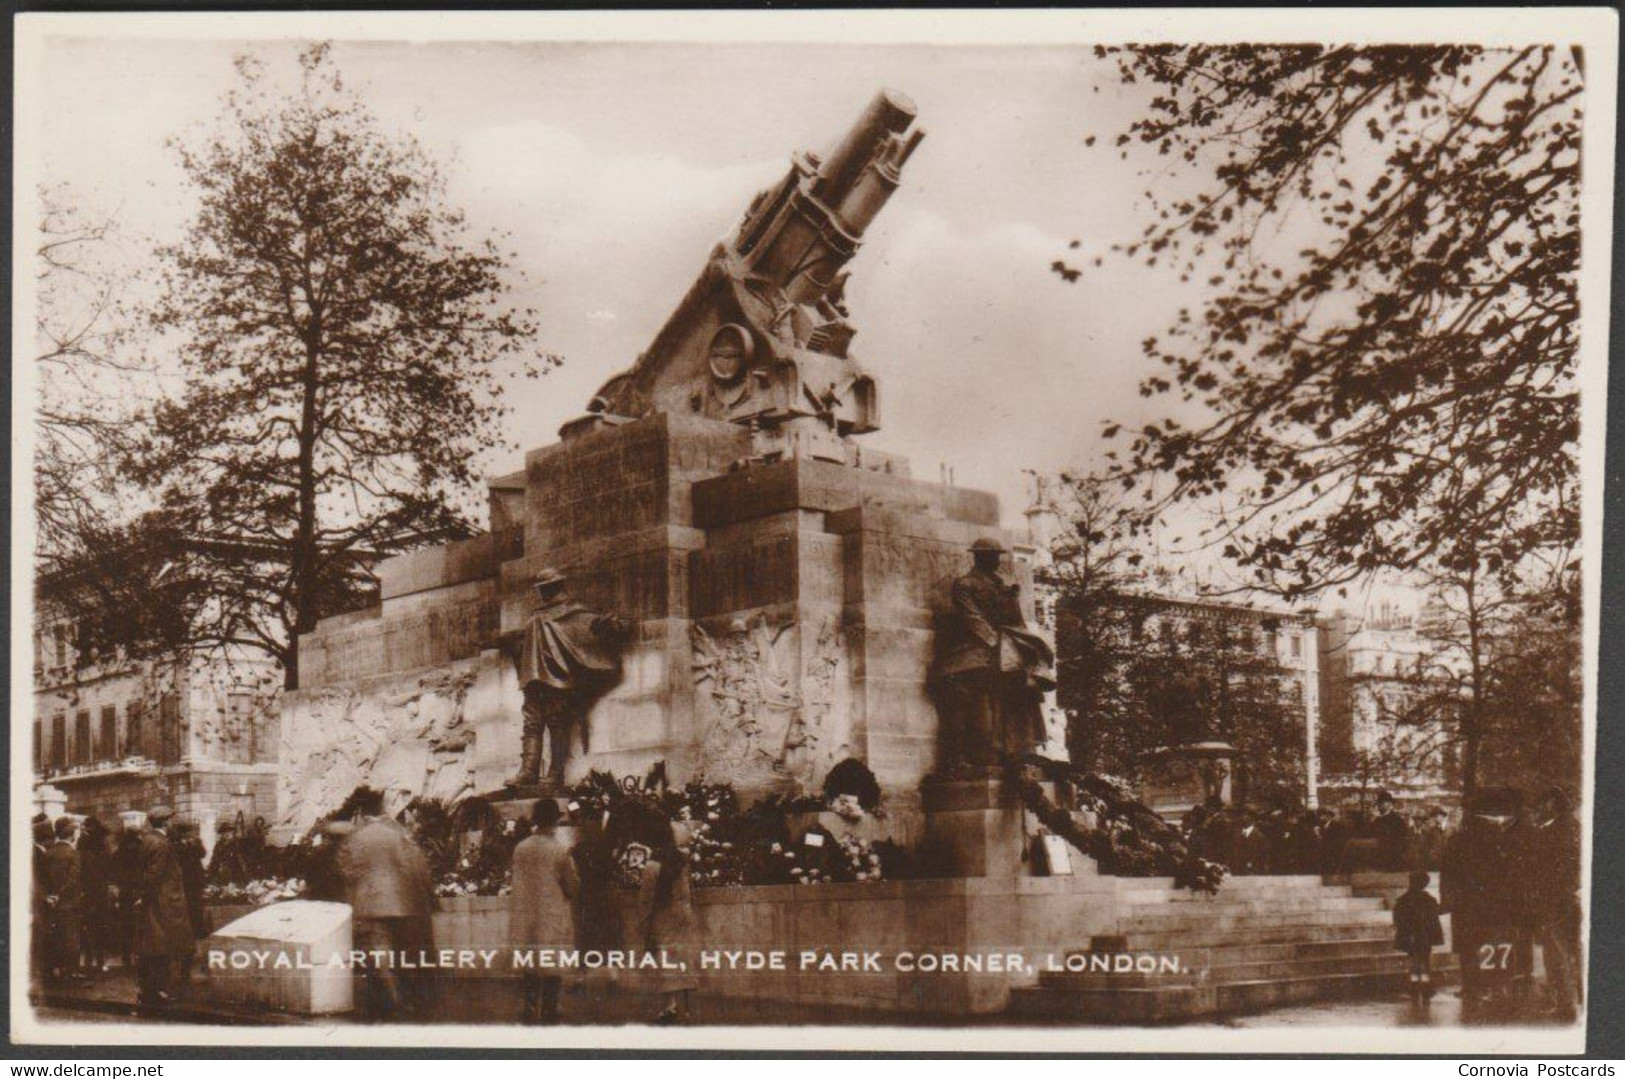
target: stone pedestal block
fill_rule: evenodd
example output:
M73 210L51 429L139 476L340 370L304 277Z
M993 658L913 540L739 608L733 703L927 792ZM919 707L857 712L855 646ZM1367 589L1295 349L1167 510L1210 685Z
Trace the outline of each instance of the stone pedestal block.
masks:
M944 857L953 874L970 877L1012 877L1031 873L1025 856L1030 840L1031 825L1015 785L999 779L953 780L928 779L922 786L922 806L925 814L927 843Z
M209 938L206 945L211 996L220 1001L306 1015L327 1015L349 1011L353 1002L352 972L347 961L352 942L351 908L343 903L295 900L262 907L227 924Z

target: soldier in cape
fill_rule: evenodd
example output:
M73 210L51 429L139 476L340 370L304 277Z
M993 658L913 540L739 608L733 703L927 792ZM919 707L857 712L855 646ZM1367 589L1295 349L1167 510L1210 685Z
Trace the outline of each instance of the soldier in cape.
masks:
M565 575L550 568L542 571L533 585L537 604L524 629L515 660L518 678L524 694L522 756L519 770L507 783L512 788L538 783L544 730L549 740L548 780L556 789L562 787L576 728L581 730L584 751L590 743L586 716L592 702L618 682L621 671L621 653L630 637L631 623L612 615L596 612L568 596Z

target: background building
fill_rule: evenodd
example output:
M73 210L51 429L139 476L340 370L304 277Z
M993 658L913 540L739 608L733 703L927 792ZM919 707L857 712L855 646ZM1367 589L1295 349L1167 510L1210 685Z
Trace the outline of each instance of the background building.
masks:
M1435 708L1448 681L1440 665L1449 662L1429 632L1429 620L1438 614L1423 595L1413 589L1378 589L1353 608L1326 613L1320 621L1323 783L1332 801L1357 801L1385 788L1400 800L1452 804L1459 798L1458 750Z
M244 650L198 653L182 649L132 656L125 648L80 651L81 636L61 610L39 609L35 630L33 760L36 787L56 787L66 798L66 812L104 816L161 803L172 805L182 819L197 820L208 833L211 822L243 816L274 817L278 746L278 706L283 673L276 663Z

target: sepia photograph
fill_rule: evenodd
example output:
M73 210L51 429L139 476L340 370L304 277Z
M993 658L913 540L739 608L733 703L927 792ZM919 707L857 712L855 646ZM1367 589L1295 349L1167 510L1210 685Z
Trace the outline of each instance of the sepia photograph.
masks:
M1591 872L1618 25L1611 8L1437 10L35 14L15 18L10 1040L26 1045L427 1047L1538 1054L1584 1053L1589 996Z

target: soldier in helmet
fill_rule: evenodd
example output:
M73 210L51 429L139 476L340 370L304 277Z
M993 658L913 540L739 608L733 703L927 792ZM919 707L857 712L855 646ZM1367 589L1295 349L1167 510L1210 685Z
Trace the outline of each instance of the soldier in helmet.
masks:
M591 610L568 596L565 576L554 569L543 570L533 584L537 605L526 625L516 658L517 675L524 694L522 757L520 769L507 783L512 787L534 784L539 778L544 730L549 738L549 779L555 788L562 787L575 729L581 727L584 748L587 742L586 713L593 700L613 686L620 676L620 653L630 636L631 626L625 620Z
M1054 686L1052 646L1028 627L1020 607L1018 584L1003 577L999 566L1007 551L1000 541L983 537L972 544L973 569L953 582L951 615L939 636L934 678L939 697L944 763L950 768L984 770L1033 751L1046 738L1041 709L1042 694Z

